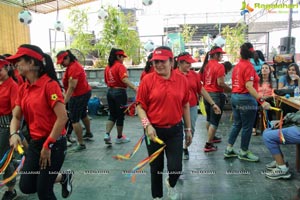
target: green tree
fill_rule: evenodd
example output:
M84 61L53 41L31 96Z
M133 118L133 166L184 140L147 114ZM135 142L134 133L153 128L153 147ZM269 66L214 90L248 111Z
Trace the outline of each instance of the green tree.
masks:
M104 67L107 63L107 59L110 51L112 47L120 48L123 49L134 64L140 64L140 56L139 54L141 46L140 40L137 31L130 28L135 26L134 22L131 22L131 16L127 15L126 17L119 9L112 7L108 7L107 11L108 13L108 18L104 22L104 28L101 34L101 40L95 45L99 51L100 56L100 60L97 67Z
M95 48L91 43L91 42L94 38L94 36L86 31L88 28L88 9L81 9L83 10L77 9L72 9L69 14L68 18L71 22L71 26L69 27L68 32L72 38L72 42L70 46L72 48L78 49L81 52L86 56L89 53L95 49Z
M245 42L245 38L246 34L247 26L245 23L239 23L234 27L229 27L228 25L222 29L222 35L225 39L226 41L225 46L225 50L226 52L229 56L229 61L233 63L235 63L240 56L239 50L241 45Z
M197 30L197 27L193 27L187 24L184 24L182 28L182 35L185 43L187 43L191 41L193 36L194 35L196 30Z

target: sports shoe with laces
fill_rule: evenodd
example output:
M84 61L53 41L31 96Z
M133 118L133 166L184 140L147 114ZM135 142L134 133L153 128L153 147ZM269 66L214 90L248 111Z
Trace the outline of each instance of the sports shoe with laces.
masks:
M165 181L167 189L168 189L168 197L172 200L176 200L178 197L178 193L175 187L172 187L170 186L168 177L166 177Z
M67 198L71 195L72 191L72 184L74 177L74 172L72 170L68 169L69 170L66 170L65 174L62 174L62 178L63 177L61 182L60 182L62 186L62 196L63 198Z
M2 199L3 200L13 200L17 198L17 194L15 189L12 191L6 191L3 196Z
M239 153L238 157L239 159L248 161L253 162L257 162L259 161L259 157L255 155L250 151L249 150L245 152L242 152L242 149Z
M222 140L222 138L215 136L214 136L213 140L210 142L215 143L220 143Z
M289 179L291 176L291 172L290 174L289 169L287 166L286 170L284 170L280 168L277 165L277 167L272 169L271 171L267 172L266 172L265 176L268 178L276 180L277 179Z
M204 148L204 152L208 152L217 151L217 146L214 146L213 143L206 143L205 147Z
M238 153L233 147L232 150L229 150L226 148L224 153L224 157L227 158L238 157Z
M265 165L265 166L267 170L271 170L277 167L278 166L275 160L271 162ZM289 166L288 162L287 161L286 163L285 163L288 168Z
M93 138L93 134L91 132L89 133L86 132L83 136L83 139L89 139Z
M189 153L188 149L183 149L183 160L189 160Z
M124 135L120 138L116 138L115 143L118 144L130 142L130 139L128 138Z
M104 137L105 144L110 144L108 145L112 144L110 135L106 133Z
M70 152L79 152L86 149L86 145L84 144L78 144L77 146L71 149L70 148Z

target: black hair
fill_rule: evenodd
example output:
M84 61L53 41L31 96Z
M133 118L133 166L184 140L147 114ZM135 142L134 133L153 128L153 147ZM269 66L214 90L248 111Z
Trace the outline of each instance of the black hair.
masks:
M178 68L178 60L179 57L187 55L191 55L187 52L181 52L178 56L174 57L174 69ZM182 63L186 61L182 60L180 61L179 62L180 63Z
M297 75L300 77L300 74L299 67L296 63L292 63L288 65L286 73L287 81L289 84L291 81L291 79L289 75L288 74L288 70L292 67L294 67ZM295 85L298 85L298 81L295 81Z
M108 60L108 66L111 67L112 67L116 60L118 60L116 53L116 52L120 51L124 51L122 49L112 48L110 52L110 54Z
M241 58L246 60L252 58L253 58L253 52L248 49L254 48L253 47L253 45L249 42L245 42L247 43L242 44L240 48L240 54Z
M233 66L231 62L227 61L224 61L226 62L222 63L225 69L225 74L226 74L231 70Z
M144 70L147 74L149 72L152 66L152 62L150 60L152 59L153 55L153 53L150 53L147 58L146 64L144 68Z
M268 82L271 83L272 83L272 78L271 74L272 74L271 70L271 66L267 63L266 62L262 64L263 65L261 66L266 65L269 67L270 72L268 78ZM261 86L263 82L263 76L261 72L259 75L260 79L259 84ZM270 84L270 85L272 89L272 84Z
M30 62L28 61L33 60L35 66L39 67L38 72L38 77L40 77L45 74L46 74L52 79L55 81L61 86L56 74L56 73L52 59L49 55L44 53L41 49L40 47L33 45L28 44L24 44L19 47L22 47L30 49L43 56L43 61L37 60L39 59L34 58L29 55L25 55L21 57L25 59L25 61Z
M220 58L221 53L219 52L215 53L210 55L210 53L211 51L221 47L217 46L213 46L211 49L211 50L206 53L204 61L200 70L200 73L203 73L205 68L208 63L209 58L216 54L218 58L219 56Z
M69 55L65 56L70 58L70 63L76 61L77 61L77 59L75 55L69 50L62 50L64 51L60 51L56 56L57 57L62 54L66 52L68 52L68 54Z
M3 70L4 68L7 72L8 76L12 78L16 83L18 82L17 78L15 76L13 66L11 64L7 64L3 66ZM3 60L6 58L4 56L0 56L0 59Z
M265 58L263 53L261 52L263 51L257 50L256 51L256 52L258 56L258 58L262 60L263 61L265 61Z

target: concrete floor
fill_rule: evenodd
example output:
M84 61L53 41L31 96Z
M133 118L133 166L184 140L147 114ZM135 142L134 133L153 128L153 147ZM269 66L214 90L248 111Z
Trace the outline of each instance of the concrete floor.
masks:
M190 160L183 162L184 171L177 185L177 189L180 195L180 199L189 200L280 200L293 199L297 192L297 190L300 186L298 173L295 170L295 145L286 146L282 148L286 159L289 162L291 171L293 175L291 180L274 180L266 179L264 175L265 164L272 160L269 152L263 144L261 136L252 137L251 142L250 149L261 158L259 163L253 163L240 160L236 158L225 160L223 155L231 125L230 117L231 111L226 111L223 115L221 123L217 134L223 138L223 142L217 144L218 148L217 152L203 153L203 147L206 141L205 118L200 114L197 121L195 137L193 143L190 148ZM138 117L127 117L125 123L124 133L131 138L131 142L124 144L113 144L112 148L107 148L103 141L103 136L105 132L105 124L107 117L94 116L91 122L94 135L94 141L87 142L87 149L81 152L75 153L68 153L62 170L69 169L75 170L75 179L73 185L73 192L69 199L76 200L122 200L151 200L149 165L145 169L145 173L136 176L136 182L132 183L130 178L124 174L124 171L129 170L141 160L147 156L145 144L143 144L140 149L132 159L128 161L117 161L111 157L118 154L124 154L130 151L143 133ZM23 195L16 186L18 194L18 200L34 200L38 199L36 194L30 195ZM55 187L56 199L62 199L61 194L61 187L58 183ZM114 128L111 135L116 138L116 129ZM237 149L240 144L239 138L236 143ZM4 192L4 186L0 191L0 196ZM164 194L166 200L166 188L164 188Z

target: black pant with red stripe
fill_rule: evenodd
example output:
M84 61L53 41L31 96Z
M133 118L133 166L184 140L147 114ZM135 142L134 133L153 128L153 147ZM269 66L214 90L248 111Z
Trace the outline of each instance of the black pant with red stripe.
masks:
M167 153L166 154L167 162L167 171L164 171L164 153L162 153L150 164L151 176L151 183L152 197L154 198L159 197L160 199L163 195L163 174L169 175L169 183L172 188L176 185L178 179L182 172L182 163L183 141L183 126L181 122L169 128L158 128L154 126L158 137L163 140L166 146L163 152ZM150 144L146 144L149 156L153 153L163 146L151 141Z

